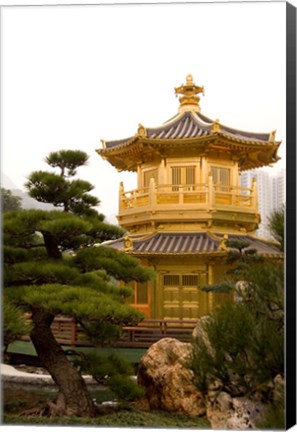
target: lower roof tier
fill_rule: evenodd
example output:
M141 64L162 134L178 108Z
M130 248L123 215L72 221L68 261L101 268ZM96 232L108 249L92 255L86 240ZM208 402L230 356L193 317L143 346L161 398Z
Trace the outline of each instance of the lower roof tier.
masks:
M228 248L225 241L245 241L250 244L244 250L255 249L259 255L274 258L283 258L283 254L278 247L276 243L248 235L240 235L234 234L224 235L207 232L185 233L162 233L153 234L149 236L142 238L130 236L104 243L104 245L112 247L116 249L125 251L130 254L138 256L169 255L167 256L178 255L203 255L207 256L218 255L226 255Z

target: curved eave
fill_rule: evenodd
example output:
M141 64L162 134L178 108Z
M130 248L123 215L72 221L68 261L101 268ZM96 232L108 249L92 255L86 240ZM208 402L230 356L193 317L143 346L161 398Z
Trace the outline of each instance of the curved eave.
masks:
M233 144L240 144L246 147L263 149L263 147L277 150L282 141L274 142L269 141L265 142L261 141L235 137L223 132L216 132L196 137L182 138L174 139L176 138L160 138L138 137L134 137L130 140L123 143L117 146L109 147L96 150L98 154L105 156L115 154L122 154L122 152L126 152L128 148L136 145L143 144L144 146L159 147L166 146L163 148L168 148L168 146L180 147L181 145L202 144L202 143L206 144L215 142L216 144L221 146Z
M122 142L119 145L96 150L99 155L108 161L119 170L126 170L135 171L138 163L149 161L157 157L168 157L169 155L181 153L188 151L196 152L200 149L202 153L205 149L222 151L225 150L238 153L241 159L240 168L242 171L257 168L271 164L279 160L277 153L278 148L281 142L265 142L257 140L246 139L242 137L235 137L224 132L214 132L203 136L177 139L173 138L152 138L136 136L127 141Z
M154 256L158 257L163 256L168 256L172 257L174 256L179 257L183 256L193 257L191 256L200 257L219 257L224 258L228 256L228 251L224 251L210 252L207 251L203 252L162 252L158 251L148 252L149 251L142 252L130 250L125 252L128 254L133 255L137 257L150 257ZM277 254L267 253L261 253L260 255L266 258L278 260L283 260L285 256L281 253Z
M164 252L156 251L150 252L144 251L146 252L141 252L130 250L130 251L125 252L130 254L131 255L144 257L147 256L170 256L170 257L174 256L179 257L184 256L182 257L186 256L205 257L203 256L212 257L220 257L224 258L227 257L228 253L224 251L220 252L207 252L209 251L201 252Z

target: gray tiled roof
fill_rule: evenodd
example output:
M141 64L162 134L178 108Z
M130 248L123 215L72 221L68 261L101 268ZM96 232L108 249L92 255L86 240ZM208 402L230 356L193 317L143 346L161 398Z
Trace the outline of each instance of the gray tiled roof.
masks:
M223 234L211 234L207 232L189 233L162 233L155 233L151 236L142 240L133 239L133 250L129 251L135 255L168 254L209 254L223 252L220 248L220 243L223 238ZM247 249L256 249L259 254L278 257L283 255L274 243L248 235L242 235L228 234L228 240L247 240L250 244ZM110 246L119 249L123 248L123 242L117 240L114 244L110 242Z
M167 139L178 138L180 139L185 138L194 138L210 134L212 125L215 122L198 112L193 112L187 111L181 115L178 115L170 121L157 128L147 128L147 136L150 138L154 138L158 139L163 138ZM269 134L265 134L246 132L238 130L222 125L220 125L220 131L236 138L243 138L249 140L253 140L267 142L269 139Z
M211 134L211 129L214 121L210 119L198 112L187 111L181 114L178 114L170 120L158 127L154 128L146 128L146 138L155 139L173 139L196 138L209 135ZM267 143L269 140L270 134L266 133L257 133L247 132L231 128L220 124L220 133L231 138L257 142L258 143ZM136 140L136 135L125 139L106 142L106 148L113 148L130 144Z
M177 116L176 120L167 124L165 124L157 128L147 128L147 134L149 138L158 138L156 139L165 138L165 139L180 138L178 139L185 138L197 137L210 134L211 124L204 124L199 121L199 116L189 113L191 112L186 112L181 116Z
M219 241L215 240L205 233L183 233L179 234L175 233L158 233L148 239L141 241L135 241L133 244L133 252L136 253L150 252L171 253L184 253L191 252L189 253L202 252L212 252L218 250Z

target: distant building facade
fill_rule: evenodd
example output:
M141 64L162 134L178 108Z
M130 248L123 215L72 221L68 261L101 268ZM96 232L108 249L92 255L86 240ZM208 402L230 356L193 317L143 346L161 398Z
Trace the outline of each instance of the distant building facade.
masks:
M255 169L257 170L246 171L241 174L241 186L247 188L251 187L253 179L256 179L258 190L258 209L261 216L261 222L256 233L259 237L270 239L272 238L271 234L268 228L268 219L274 211L278 210L285 204L286 198L286 179L285 170L283 169L277 172L269 172L262 169Z

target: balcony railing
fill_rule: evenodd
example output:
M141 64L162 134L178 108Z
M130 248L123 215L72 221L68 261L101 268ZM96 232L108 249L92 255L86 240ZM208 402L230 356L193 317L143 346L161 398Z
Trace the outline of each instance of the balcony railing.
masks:
M208 183L187 185L155 185L154 181L151 181L150 186L151 187L124 192L123 185L121 185L120 196L120 214L127 213L138 210L149 209L168 208L176 206L187 208L224 209L233 208L242 211L257 212L257 195L255 185L251 188L247 188L235 186L214 185L210 179Z

